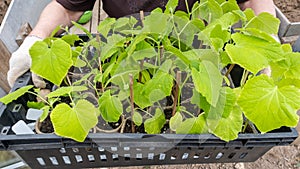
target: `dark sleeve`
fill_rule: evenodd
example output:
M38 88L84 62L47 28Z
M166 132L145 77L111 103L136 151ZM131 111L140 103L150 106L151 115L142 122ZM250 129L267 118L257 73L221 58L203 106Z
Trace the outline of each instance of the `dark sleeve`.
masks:
M97 0L55 0L65 8L72 11L83 11L92 10L95 2Z
M249 0L237 0L237 3L242 3L247 1Z

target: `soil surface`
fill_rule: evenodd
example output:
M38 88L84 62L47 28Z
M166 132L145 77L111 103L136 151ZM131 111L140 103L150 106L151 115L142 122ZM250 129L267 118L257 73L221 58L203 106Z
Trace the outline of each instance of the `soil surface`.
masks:
M2 22L2 21L4 17L8 7L11 1L12 0L1 0L0 3L0 26Z
M274 2L278 8L282 11L289 20L291 22L300 22L300 0L274 0Z

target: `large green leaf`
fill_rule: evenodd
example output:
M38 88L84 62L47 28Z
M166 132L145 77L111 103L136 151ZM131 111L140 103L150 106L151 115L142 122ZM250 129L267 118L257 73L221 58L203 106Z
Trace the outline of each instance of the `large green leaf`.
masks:
M169 124L170 128L172 131L176 131L177 127L179 127L181 124L183 120L183 118L180 112L176 112L175 115L170 118Z
M89 102L86 100L79 100L73 108L69 107L69 105L62 103L56 106L51 113L50 116L56 134L63 137L68 137L80 142L83 142L88 134L89 130L96 125L98 120L97 117L96 113L97 111L93 104Z
M272 72L272 74L273 76L281 78L298 79L300 80L300 59L300 53L291 53L291 52L284 55L285 59L271 64Z
M157 34L164 36L169 34L171 32L172 24L170 20L170 16L166 14L158 12L152 12L151 15L146 16L144 22L143 21L144 25L142 32L146 33Z
M215 65L216 67L220 64L219 53L212 49L192 49L182 53L192 62L197 62L205 60L209 61Z
M205 118L203 115L204 114L202 114L197 117L189 118L188 118L181 123L176 129L176 133L179 134L195 134L208 133L208 131Z
M255 28L270 34L276 34L278 33L279 23L280 25L280 20L272 15L268 13L264 12L262 13L261 13L257 16L253 18L249 21L245 27L246 28Z
M70 45L64 41L60 39L56 39L58 40L53 41L50 47L50 49L44 41L37 42L31 47L29 51L32 59L32 62L31 71L46 79L59 86L67 74L67 73L69 69L72 65L73 64L72 57L72 51Z
M163 112L159 109L156 109L155 114L154 116L148 119L144 122L144 125L146 133L151 134L158 134L162 131L161 130L166 122L165 116Z
M219 97L220 91L222 84L222 76L218 68L212 63L208 61L202 61L199 66L199 70L197 70L193 68L192 71L192 75L193 81L195 85L195 89L204 96L209 103L214 106L216 106Z
M269 61L272 60L276 61L281 60L283 59L283 55L282 57L283 52L281 47L279 43L271 43L268 41L256 37L244 35L239 33L235 33L235 34L231 36L235 43L235 45L231 44L226 45L225 49L228 55L231 59L233 63L238 64L242 67L250 71L251 72L256 73L269 65Z
M139 106L139 108L143 109L147 107L152 105L151 101L150 100L148 96L147 98L143 92L144 86L144 85L140 83L134 83L134 88L133 86L134 94L134 100L135 104Z
M275 85L271 78L265 75L261 75L248 80L241 92L238 102L239 105L242 109L246 117L254 123L261 132L267 132L271 130L276 129L283 126L293 127L297 125L299 118L296 112L300 107L300 90L294 86L285 86L279 87Z
M223 140L227 141L236 139L238 137L238 133L240 132L242 127L243 121L242 111L240 109L236 104L236 100L237 100L235 92L231 89L227 87L223 87L220 93L220 96L216 107L211 106L200 94L195 91L193 92L192 103L196 104L200 107L205 111L205 116L207 124L209 131L217 136Z
M0 102L5 103L3 104L7 104L13 101L14 100L18 99L19 97L23 95L32 88L34 87L33 85L30 85L22 87L15 91L8 94L1 98L0 97Z
M121 101L116 97L115 96L111 96L110 91L111 90L107 90L107 91L103 93L101 97L99 99L99 108L101 115L105 121L110 122L116 122L118 121L120 117L123 112L123 107Z

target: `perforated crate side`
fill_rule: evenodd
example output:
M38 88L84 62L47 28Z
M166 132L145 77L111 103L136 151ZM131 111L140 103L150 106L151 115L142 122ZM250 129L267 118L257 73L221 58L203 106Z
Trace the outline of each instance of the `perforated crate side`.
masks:
M149 135L140 134L136 134L136 136L128 135L101 134L91 135L87 141L83 143L78 143L71 140L65 140L63 144L59 145L62 148L53 148L29 150L18 150L17 152L30 167L35 168L69 168L73 167L78 168L108 167L127 166L165 165L180 164L218 163L239 162L252 162L256 160L276 145L289 144L298 136L293 128L289 135L285 133L274 133L263 135L258 135L252 138L247 135L241 135L239 139L227 143L218 139L211 135L204 135L204 138L199 135L188 135L184 136L178 135L176 140L176 135L172 134L168 135L151 136L145 139L144 137ZM270 142L263 142L265 138ZM188 136L188 140L183 138Z

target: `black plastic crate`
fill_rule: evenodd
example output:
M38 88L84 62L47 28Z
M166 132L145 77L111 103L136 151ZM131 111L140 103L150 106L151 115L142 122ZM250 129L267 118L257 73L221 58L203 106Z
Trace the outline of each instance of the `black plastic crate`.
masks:
M190 135L168 134L148 135L150 134L124 134L116 133L112 134L94 133L89 134L86 140L82 143L76 142L70 139L62 138L52 134L14 135L11 130L11 126L19 120L24 118L26 113L26 101L34 99L27 95L7 105L0 105L0 150L15 150L30 167L35 168L84 168L103 167L126 166L141 166L150 165L212 163L243 162L252 162L256 160L273 147L280 145L287 145L293 142L297 138L298 134L296 130L292 128L282 128L279 130L264 134L240 134L238 139L228 142L223 141L211 134ZM30 78L30 73L26 73L25 75L19 78L13 90L31 83Z

